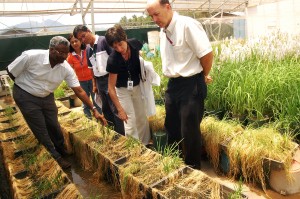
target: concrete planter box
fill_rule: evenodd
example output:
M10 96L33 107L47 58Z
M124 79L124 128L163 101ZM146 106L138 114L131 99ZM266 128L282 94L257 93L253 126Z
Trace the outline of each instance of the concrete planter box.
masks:
M283 195L289 195L293 194L300 193L300 150L298 144L295 143L295 149L291 152L295 155L291 163L291 167L287 170L286 170L284 165L284 161L279 161L267 158L264 158L262 162L263 162L264 167L264 172L266 176L266 179L268 179L268 185L275 191Z
M163 179L155 185L153 187L152 191L152 195L156 198L163 199L174 198L178 198L184 195L187 198L211 198L215 197L210 193L216 193L218 190L220 198L229 198L235 192L232 189L223 185L220 185L220 189L213 190L216 186L217 182L215 182L205 174L200 171L191 168L187 166L174 172L170 175ZM199 182L197 188L193 187L189 187L188 183L184 182L187 178L192 178L189 180L195 180L193 186ZM247 198L247 195L241 194L238 198ZM209 186L211 182L211 188Z

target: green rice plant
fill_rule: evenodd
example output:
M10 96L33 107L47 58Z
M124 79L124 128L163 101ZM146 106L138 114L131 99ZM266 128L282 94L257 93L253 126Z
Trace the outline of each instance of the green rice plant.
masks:
M163 165L163 171L167 174L173 171L183 165L183 161L181 157L180 158L180 153L181 153L178 149L178 147L179 143L175 143L171 145L168 145L163 149L162 154L161 164Z
M235 185L235 188L233 193L229 194L228 198L231 199L242 199L243 197L243 184L242 177L240 177L240 178L237 185Z
M161 78L161 82L160 86L153 86L154 98L159 101L164 101L164 94L166 90L167 86L168 78L163 75L162 70L162 64L160 55L159 55L152 58L145 58L145 60L150 61L153 63L154 70L155 70L160 77Z
M219 107L223 105L227 111L236 114L248 114L248 118L253 119L263 119L266 117L274 119L285 120L286 126L295 126L299 125L299 97L300 77L298 72L300 68L299 57L299 53L298 36L290 36L280 32L276 32L270 35L259 38L250 38L246 41L236 40L226 40L214 46L215 59L211 74L215 82L208 86L208 97L206 101L206 106L209 111L213 107ZM285 118L289 118L288 122Z
M61 98L66 97L66 95L64 89L58 87L54 92L54 97L57 99Z
M31 153L26 153L24 156L25 163L24 161L24 163L26 170L29 170L32 165L35 165L38 159L36 155Z
M35 179L34 184L35 190L33 194L33 198L40 198L41 196L45 196L44 197L52 193L53 192L57 191L66 183L63 176L61 172L57 172L52 178L52 176L44 177L37 177L39 178Z
M126 142L125 143L125 147L127 150L131 150L137 147L141 147L142 145L142 144L139 140L134 138L130 136L127 136Z
M66 97L67 95L68 90L70 90L70 89L65 81L64 80L54 92L54 96L56 99L59 98Z
M52 184L50 180L46 179L42 179L40 180L35 182L34 184L35 190L33 198L40 198L41 196L41 194L46 193L44 192L48 191L52 189Z
M15 112L16 111L12 108L14 107L8 106L4 109L4 112L5 116L11 118L9 117L13 117L12 116Z
M15 150L25 150L25 151L39 145L38 142L38 141L33 134L28 134L30 135L26 136L14 141L15 145Z
M248 103L249 99L249 93L245 90L247 76L244 76L240 70L233 70L231 74L231 78L228 82L227 87L223 90L222 97L227 100L226 101L226 106L228 110L232 113L232 115L238 116L242 116L245 115L246 111L246 104Z

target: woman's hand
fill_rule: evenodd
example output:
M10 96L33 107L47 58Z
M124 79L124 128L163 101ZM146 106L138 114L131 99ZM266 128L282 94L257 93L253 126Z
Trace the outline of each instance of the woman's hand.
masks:
M118 112L118 117L123 121L126 123L127 123L128 117L125 111L123 109L119 111Z

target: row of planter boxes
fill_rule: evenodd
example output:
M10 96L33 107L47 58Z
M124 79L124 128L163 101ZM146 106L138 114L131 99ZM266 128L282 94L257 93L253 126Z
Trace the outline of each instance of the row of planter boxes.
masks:
M291 165L287 170L284 161L278 161L273 159L267 158L262 158L261 162L263 170L264 177L266 180L265 182L267 187L271 188L278 193L282 195L289 195L296 194L300 193L300 159L296 160L292 160ZM230 176L230 171L232 170L228 153L228 149L226 145L221 144L220 161L220 168L223 173ZM295 143L295 151L291 153L300 153L299 147ZM242 176L241 172L238 168L238 173ZM259 182L259 180L256 181Z
M214 167L217 172L221 172L227 176L237 178L241 177L248 182L253 182L258 183L264 188L262 189L271 188L281 194L286 195L300 193L300 152L298 144L287 139L281 136L276 130L265 128L241 130L239 124L223 120L219 120L214 117L205 117L201 125L201 130L204 137L204 144L207 148L208 155L213 163L214 161ZM272 150L275 150L278 143L282 143L280 146L281 150L277 153L283 153L285 157L281 159L279 154L277 154L278 159L276 160L262 155L258 149L256 154L252 153L252 154L245 152L252 148L254 152L257 148L253 148L255 138L253 137L257 136L261 139L256 142L263 140L261 144L255 147L264 149L264 142L265 138L271 131L272 138L268 139L266 144L271 145L267 154L272 154ZM216 156L218 159L218 166L215 162ZM237 148L237 145L241 145L243 148ZM245 138L243 133L248 133ZM297 159L295 154L299 154ZM253 159L255 154L256 159Z
M82 101L74 94L72 94L69 96L56 99L64 104L63 105L67 107L68 108L76 107L80 107L82 105Z
M1 115L0 116L0 136L1 162L6 173L2 177L9 183L11 198L65 198L66 194L70 198L82 198L82 196L74 185L45 148L41 145L38 142L26 124L23 118L17 108L14 108L15 111L5 114L8 111L0 110Z
M88 169L94 171L98 176L100 180L106 179L122 192L123 198L176 198L177 196L186 197L193 196L199 198L229 198L235 191L225 186L219 184L204 173L184 165L182 161L172 166L171 161L171 157L166 157L154 151L147 148L138 141L132 138L123 136L110 129L105 128L93 121L88 121L78 113L76 118L70 115L70 120L67 115L60 118L61 123L65 137L69 137L69 143L67 145L71 146L74 154L84 169ZM247 198L242 193L241 198Z

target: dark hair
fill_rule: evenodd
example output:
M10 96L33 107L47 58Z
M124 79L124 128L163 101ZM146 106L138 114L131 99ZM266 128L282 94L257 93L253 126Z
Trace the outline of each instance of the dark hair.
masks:
M69 38L67 38L70 43L69 52L71 52L71 53L75 51L76 50L72 47L71 42L72 37L74 37L73 33L70 33L68 37ZM81 42L81 50L83 50L87 47L86 46L85 44Z
M78 33L82 31L82 32L86 32L91 31L84 25L78 25L74 28L73 33L74 37L77 38Z
M112 47L115 42L119 42L128 40L127 39L127 36L124 29L120 26L122 25L117 24L107 30L105 36L107 43Z
M159 0L160 5L170 4L169 1L170 0Z

